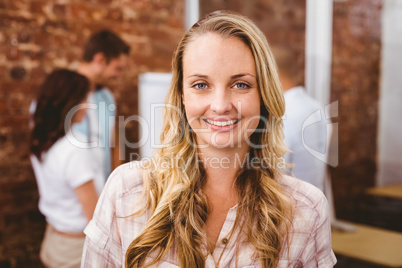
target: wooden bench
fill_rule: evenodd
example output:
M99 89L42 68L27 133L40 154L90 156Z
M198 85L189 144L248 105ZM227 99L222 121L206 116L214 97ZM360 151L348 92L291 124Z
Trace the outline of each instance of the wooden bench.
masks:
M333 229L332 232L332 243L333 251L337 254L388 267L402 267L402 233L382 229L358 224L349 223L357 229L353 232L346 232Z

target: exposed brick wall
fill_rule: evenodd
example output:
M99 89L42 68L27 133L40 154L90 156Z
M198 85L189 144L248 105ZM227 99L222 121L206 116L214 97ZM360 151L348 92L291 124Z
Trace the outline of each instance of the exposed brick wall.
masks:
M305 57L305 31L306 9L306 0L277 0L273 1L261 0L204 0L200 2L200 14L204 15L216 10L232 10L248 17L255 22L258 27L263 31L269 43L274 45L283 46L292 51L296 55L295 64L300 71L298 75L301 82L304 81Z
M381 0L334 1L333 45L331 91L331 101L339 100L339 166L331 171L337 215L341 218L352 220L360 220L356 218L359 199L365 188L375 184L377 145L378 108L380 69L381 45Z
M123 37L132 47L129 67L124 79L115 84L113 88L118 106L118 115L126 117L137 113L137 96L138 74L146 71L163 72L170 71L172 53L183 32L184 10L184 1L168 0L137 0L133 1L113 0L65 1L37 0L33 1L17 0L0 0L0 267L40 267L38 254L45 223L37 208L38 196L35 179L29 162L28 143L29 138L28 121L28 108L40 83L51 70L57 67L75 68L81 56L82 48L91 33L104 28L112 29ZM138 141L136 125L130 123L124 129L128 141L133 142ZM127 156L135 150L126 150Z

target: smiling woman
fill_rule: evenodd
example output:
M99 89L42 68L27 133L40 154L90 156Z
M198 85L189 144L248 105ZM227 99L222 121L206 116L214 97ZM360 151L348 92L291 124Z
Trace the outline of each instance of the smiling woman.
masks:
M83 258L83 267L151 267L331 267L337 262L331 249L331 238L328 205L321 191L306 183L283 174L278 163L286 150L283 144L282 119L284 112L284 101L274 61L267 42L260 30L248 19L240 15L228 12L216 12L208 15L195 24L181 39L173 59L173 77L166 101L167 106L161 139L163 145L149 162L133 162L120 167L111 175L98 203L93 219L86 229L87 238Z
M211 145L211 147L243 147L247 152L248 139L258 126L260 119L260 95L257 86L254 58L250 49L243 41L234 37L222 37L215 33L209 33L199 37L188 45L183 57L183 100L186 104L185 109L188 122L196 134L198 145Z

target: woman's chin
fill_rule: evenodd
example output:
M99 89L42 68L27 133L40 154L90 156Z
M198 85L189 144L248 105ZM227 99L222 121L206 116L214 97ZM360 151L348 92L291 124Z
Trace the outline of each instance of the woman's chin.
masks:
M230 149L240 147L237 141L230 139L218 138L220 139L218 139L211 141L210 146L215 148L224 149Z
M247 141L238 138L238 133L231 132L227 132L221 133L215 132L211 135L207 135L199 136L197 140L198 140L197 145L198 143L199 148L203 148L205 149L209 148L228 149L232 149L242 147L243 143L247 143Z

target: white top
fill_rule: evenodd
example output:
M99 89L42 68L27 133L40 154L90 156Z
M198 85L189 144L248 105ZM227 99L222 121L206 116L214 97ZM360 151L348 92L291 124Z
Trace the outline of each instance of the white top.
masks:
M39 204L39 209L46 218L46 221L59 231L66 232L82 232L88 222L83 210L82 206L75 193L74 189L93 179L96 189L99 195L104 185L104 180L103 170L95 166L97 155L91 150L87 148L83 148L74 143L75 139L83 139L83 137L74 136L69 131L67 135L58 140L47 152L42 155L42 162L39 162L36 156L31 155L31 160L37 182L40 195ZM83 135L76 132L74 135Z
M86 239L81 265L84 268L94 267L98 268L107 267L124 267L126 251L133 240L141 234L151 216L150 209L140 216L129 217L143 206L143 189L142 162L131 162L116 168L109 178L97 204L93 218L85 229ZM337 262L331 247L331 230L328 204L322 192L315 187L303 181L287 176L283 176L277 180L283 188L286 195L292 200L293 208L293 222L290 232L290 244L284 243L277 268L299 267L318 268L330 268ZM215 262L222 255L219 267L262 267L251 245L237 227L231 238L229 234L234 226L237 213L237 206L233 206L227 213L225 222L222 227L216 247L212 254L208 253L204 244L202 249L206 256L205 267L216 267ZM179 267L177 252L173 246L159 263L150 267ZM156 252L152 252L145 262L150 261ZM230 237L228 241L224 238Z
M324 180L326 163L318 159L317 155L325 154L327 146L326 140L327 136L327 129L325 119L320 104L306 93L303 87L296 87L289 90L284 93L286 108L284 119L284 132L285 136L284 140L286 147L292 151L285 154L285 162L295 165L293 169L288 169L287 173L298 178L310 183L323 190L324 186Z

